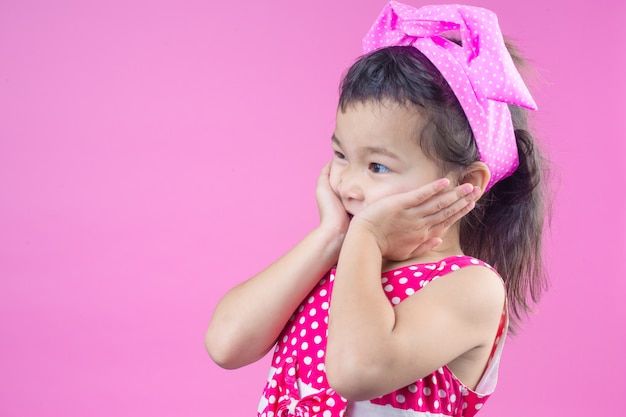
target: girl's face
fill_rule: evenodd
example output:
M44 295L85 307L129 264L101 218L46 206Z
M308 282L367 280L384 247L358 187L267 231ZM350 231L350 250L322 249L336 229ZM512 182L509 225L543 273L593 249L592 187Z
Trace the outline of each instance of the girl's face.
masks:
M349 105L345 112L339 110L336 119L336 128L332 138L332 147L335 154L331 167L330 178L331 187L338 195L348 213L355 215L368 205L384 197L416 189L441 177L440 170L437 165L422 152L417 139L423 126L423 118L416 109L391 102L368 101Z

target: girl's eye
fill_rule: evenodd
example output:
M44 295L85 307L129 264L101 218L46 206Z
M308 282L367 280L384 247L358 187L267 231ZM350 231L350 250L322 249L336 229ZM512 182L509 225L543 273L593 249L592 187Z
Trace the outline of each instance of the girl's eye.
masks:
M345 159L345 155L338 151L334 151L335 157L337 157L339 159Z
M369 168L370 168L371 171L375 173L385 173L390 171L389 168L381 164L377 163L371 163Z

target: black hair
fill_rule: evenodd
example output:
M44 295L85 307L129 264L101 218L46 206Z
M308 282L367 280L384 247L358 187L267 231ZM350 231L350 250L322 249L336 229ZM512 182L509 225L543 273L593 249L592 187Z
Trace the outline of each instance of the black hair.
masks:
M519 157L519 167L512 175L496 183L478 201L475 208L460 221L460 242L463 253L483 260L493 266L505 280L513 324L519 322L539 299L546 288L547 282L542 255L542 241L545 215L544 188L547 165L536 145L528 125L526 109L511 104L510 108ZM460 104L446 80L426 56L413 46L393 46L377 50L358 59L344 75L340 88L339 110L345 111L348 106L357 103L389 101L413 107L427 119L418 139L423 152L438 163L443 163L442 174L467 167L480 159L472 130ZM512 46L507 45L516 64L523 63L522 59Z

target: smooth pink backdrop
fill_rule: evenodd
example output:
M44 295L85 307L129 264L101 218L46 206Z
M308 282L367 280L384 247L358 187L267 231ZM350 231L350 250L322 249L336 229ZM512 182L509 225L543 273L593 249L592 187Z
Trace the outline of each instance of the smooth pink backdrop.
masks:
M313 190L318 171L329 155L339 77L360 52L360 40L386 1L188 1L62 1L4 0L0 5L0 415L4 417L82 416L253 416L266 374L269 358L239 371L224 371L213 364L203 349L203 335L214 305L225 291L272 261L318 222ZM541 110L534 119L554 166L556 188L552 229L548 247L552 287L521 334L506 346L499 388L482 413L482 417L619 415L625 385L626 204L624 200L626 61L622 30L626 9L622 1L527 0L523 2L475 1L498 12L504 32L516 39L542 76L532 87Z

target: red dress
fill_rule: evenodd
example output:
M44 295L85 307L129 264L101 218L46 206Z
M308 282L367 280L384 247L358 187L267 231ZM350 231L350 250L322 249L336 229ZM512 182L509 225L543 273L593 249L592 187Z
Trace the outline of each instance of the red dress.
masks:
M278 340L264 393L259 404L258 417L350 417L373 416L395 417L424 416L474 416L495 389L499 361L506 334L507 322L507 312L504 308L500 326L486 370L475 390L469 389L445 366L412 384L386 395L368 401L348 402L330 388L325 374L324 363L328 325L328 312L335 271L331 269L305 299L288 322ZM411 265L384 272L381 276L381 284L391 304L396 305L437 278L464 267L477 265L492 269L489 265L472 257L456 256L433 263Z

